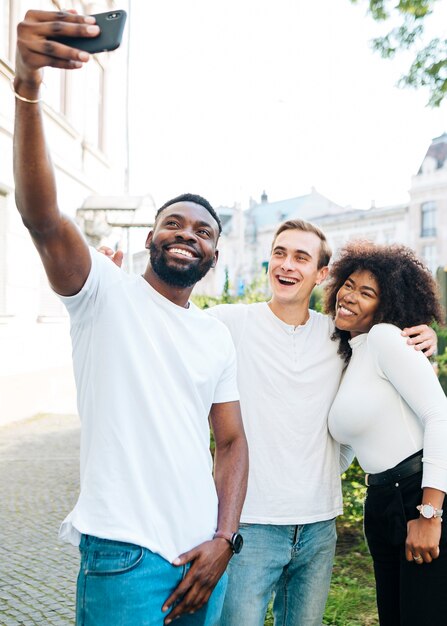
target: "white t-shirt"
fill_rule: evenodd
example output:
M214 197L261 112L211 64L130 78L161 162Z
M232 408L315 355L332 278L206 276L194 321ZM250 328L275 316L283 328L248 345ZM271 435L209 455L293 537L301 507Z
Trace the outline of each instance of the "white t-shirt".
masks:
M352 446L363 469L369 473L377 473L391 468L420 449L424 451L422 485L447 491L447 399L429 361L422 353L407 345L399 328L390 324L378 324L372 328L368 334L359 335L350 341L353 353L330 413L329 426L332 434L337 440Z
M329 317L310 310L310 318L304 325L295 327L282 322L265 303L221 305L208 309L208 313L223 321L229 329L235 344L238 360L238 382L243 420L249 446L250 460L248 489L241 520L246 523L273 524L303 524L331 519L342 512L342 500L340 480L339 445L328 435L327 420L329 410L338 388L344 364L337 353L338 343L330 340L334 325Z
M143 546L171 561L182 553L212 537L217 523L217 496L212 474L212 461L209 449L209 412L212 404L237 400L236 357L230 335L224 325L206 315L191 303L188 309L175 305L152 288L143 277L124 273L104 256L91 249L92 268L84 287L76 296L61 298L70 313L74 368L78 394L78 407L81 418L81 492L75 507L61 526L60 537L78 545L81 533Z

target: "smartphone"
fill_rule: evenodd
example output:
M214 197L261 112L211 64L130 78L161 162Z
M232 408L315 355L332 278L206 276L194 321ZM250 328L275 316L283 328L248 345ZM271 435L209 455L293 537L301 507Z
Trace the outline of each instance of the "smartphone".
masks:
M120 45L127 16L126 10L117 10L93 15L100 30L100 34L94 38L90 37L53 37L50 39L77 49L85 51L91 54L107 51L111 51L117 49Z

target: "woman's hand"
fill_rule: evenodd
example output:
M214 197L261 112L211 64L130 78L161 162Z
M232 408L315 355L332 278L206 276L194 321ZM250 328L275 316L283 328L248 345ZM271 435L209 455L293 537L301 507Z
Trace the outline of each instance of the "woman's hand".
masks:
M407 535L405 548L406 550L406 557L408 561L413 561L417 564L430 563L434 559L438 558L440 552L439 545L441 535L442 523L441 518L436 518L426 519L421 516L420 518L407 522Z

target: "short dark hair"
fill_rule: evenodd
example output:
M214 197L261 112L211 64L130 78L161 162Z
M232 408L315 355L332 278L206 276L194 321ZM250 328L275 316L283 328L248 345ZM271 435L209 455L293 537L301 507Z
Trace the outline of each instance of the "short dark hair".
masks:
M435 321L443 324L443 313L438 294L437 284L430 271L409 247L402 245L378 245L368 241L353 241L343 247L337 259L333 264L325 288L324 311L335 318L337 292L351 274L358 270L365 270L371 273L377 281L380 291L380 301L374 323L389 323L401 328L422 324L429 324ZM351 355L351 349L348 341L350 337L349 332L336 329L331 339L340 341L339 354L348 362Z
M304 232L311 232L318 236L320 240L320 249L318 261L318 269L325 267L329 264L331 258L332 252L324 232L317 226L311 223L301 219L294 219L292 220L288 220L279 225L275 233L272 245L272 250L277 237L283 232L289 230L298 230Z
M184 193L164 203L158 210L155 216L155 223L163 210L176 203L183 202L189 202L194 203L200 205L206 209L217 223L220 235L222 231L222 226L221 221L218 215L211 205L206 199L199 195L195 194L188 193Z

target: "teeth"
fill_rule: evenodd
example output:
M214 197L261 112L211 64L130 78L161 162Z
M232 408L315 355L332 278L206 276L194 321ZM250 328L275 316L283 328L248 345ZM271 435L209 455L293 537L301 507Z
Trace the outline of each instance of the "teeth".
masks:
M177 248L171 248L171 251L176 253L179 254L180 254L189 258L193 258L193 254L186 250Z
M286 282L290 284L296 284L297 280L295 279L288 278L280 276L279 275L278 279L283 282Z
M339 308L344 315L354 315L354 313L344 307L341 304Z

